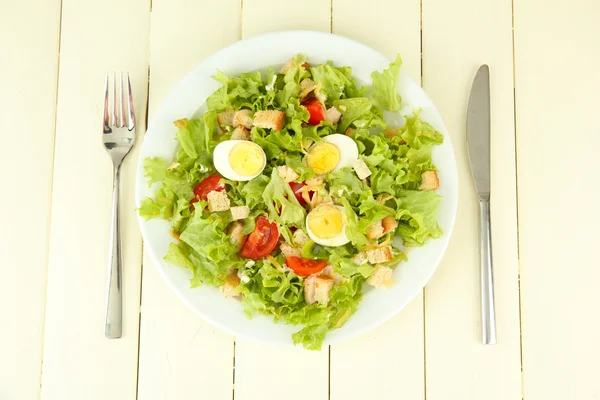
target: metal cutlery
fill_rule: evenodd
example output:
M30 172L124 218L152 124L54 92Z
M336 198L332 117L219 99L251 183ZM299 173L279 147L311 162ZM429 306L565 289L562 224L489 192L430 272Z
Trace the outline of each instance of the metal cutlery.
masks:
M470 95L467 116L467 140L468 154L472 173L479 200L480 216L480 242L481 296L482 340L484 344L496 344L496 333L494 295L492 251L490 215L490 168L490 137L491 133L490 120L490 94L489 69L487 65L482 65L479 69L474 80Z
M109 266L107 294L105 329L105 336L110 339L122 337L122 262L119 205L120 173L122 162L135 144L135 118L133 100L129 73L126 74L126 83L124 83L124 75L121 71L118 98L117 94L117 75L113 73L112 85L109 84L109 75L106 76L104 99L103 126L103 133L102 138L104 146L113 163L113 178L111 228L109 247Z

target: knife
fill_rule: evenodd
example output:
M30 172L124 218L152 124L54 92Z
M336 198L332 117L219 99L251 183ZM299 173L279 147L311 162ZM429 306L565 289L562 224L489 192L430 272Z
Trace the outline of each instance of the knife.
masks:
M488 65L482 65L477 72L472 87L470 95L467 116L467 148L472 173L479 201L480 215L480 242L481 294L482 340L484 344L496 344L496 333L491 238L490 209L490 96L489 69Z

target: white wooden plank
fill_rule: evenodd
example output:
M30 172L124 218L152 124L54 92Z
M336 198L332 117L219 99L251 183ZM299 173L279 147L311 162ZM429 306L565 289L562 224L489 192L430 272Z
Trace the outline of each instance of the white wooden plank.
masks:
M104 338L104 316L109 234L112 169L111 162L101 144L101 119L105 71L122 70L131 72L139 134L144 131L147 71L149 3L137 1L79 1L63 0L60 68L56 125L56 141L47 298L46 324L42 378L42 398L47 399L80 399L134 398L136 389L141 252L141 242L134 207L134 171L137 155L137 148L128 157L122 169L121 215L123 242L124 337L115 341Z
M600 103L600 25L600 2L582 0L565 3L553 3L551 7L540 7L531 2L517 0L514 7L517 137L521 282L524 398L530 400L591 399L599 397L600 321L598 315L600 270L597 256L600 196L597 169L600 140L597 125L598 107Z
M0 203L5 212L0 231L0 252L3 258L0 268L3 278L0 284L0 314L2 318L0 333L0 354L4 362L0 363L0 398L13 399L34 399L38 397L41 378L41 369L46 279L51 199L52 171L60 15L60 2L39 0L26 2L1 2L0 23L0 76L4 77L0 94L0 129L3 133L3 147L8 150L0 160L0 165L3 175L4 195Z
M329 0L307 0L300 3L291 3L287 1L267 0L243 0L242 27L242 37L245 38L268 32L283 30L305 30L330 31L331 17L331 4Z
M331 399L368 398L374 396L378 399L424 399L424 343L423 320L423 298L420 294L400 313L382 326L363 336L344 344L332 346L331 355ZM399 52L403 59L403 66L419 82L421 73L420 44L420 2L416 0L406 2L388 1L380 1L375 8L370 2L359 2L351 0L336 0L333 4L333 32L365 43L382 52L392 60ZM360 20L360 29L357 29L356 20ZM402 23L398 23L400 15Z
M145 253L144 258L138 389L138 399L173 399L204 398L213 400L232 399L234 345L233 337L217 329L201 319L185 306L166 285L157 272L149 255ZM220 1L154 0L151 18L150 83L150 97L149 112L150 118L163 99L183 75L209 55L239 38L241 9L239 0Z
M439 269L426 288L426 395L428 400L445 399L521 399L518 275L514 146L511 1L465 0L450 2L442 0L422 0L423 54L423 84L442 114L453 141L460 182L458 215L451 243ZM491 73L492 133L492 198L491 213L493 236L498 344L494 346L481 345L478 245L478 206L466 153L465 124L467 102L472 81L478 66L483 63L489 64Z
M286 398L290 400L311 398L317 400L328 398L328 378L329 356L327 347L319 352L311 352L298 348L284 348L270 347L237 338L235 360L235 400L252 400L259 397L266 400ZM295 29L308 29L330 32L330 1L314 0L303 2L301 7L295 7L294 12L290 12L290 3L274 0L244 0L242 14L242 34L244 38L271 31ZM290 377L301 376L310 370L310 385L297 385L290 391Z

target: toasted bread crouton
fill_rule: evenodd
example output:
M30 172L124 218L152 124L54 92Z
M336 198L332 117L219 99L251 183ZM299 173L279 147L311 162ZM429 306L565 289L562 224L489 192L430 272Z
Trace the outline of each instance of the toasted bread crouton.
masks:
M252 111L247 109L243 109L234 113L232 124L235 127L241 126L246 128L248 129L252 128Z
M242 245L245 243L247 236L242 233L243 231L244 225L240 222L235 222L231 223L228 228L227 232L231 239L231 243L236 244Z
M218 288L225 297L233 297L240 296L241 294L238 288L241 282L240 278L239 278L235 269L232 269L225 279L225 283Z
M376 249L366 251L366 255L367 259L370 264L376 264L386 262L392 260L392 254L390 246L385 247L381 247Z
M231 140L250 140L250 136L249 132L246 128L242 126L237 126L233 131L231 136Z
M285 121L285 112L281 111L273 110L268 110L264 111L257 111L254 116L254 126L261 128L268 129L279 130L283 129Z
M367 253L362 252L357 254L351 259L358 265L363 265L367 263L368 261L366 254Z
M398 224L398 223L394 217L390 215L389 215L384 218L383 218L382 222L383 230L384 234L392 231L397 228Z
M428 172L424 172L421 176L422 180L422 182L420 186L420 190L426 191L429 190L435 190L439 188L439 179L436 171L426 171Z
M366 232L368 239L377 239L381 237L385 234L395 229L398 225L397 221L395 220L393 216L389 215L381 220L374 223L367 228Z
M356 173L359 179L364 179L371 175L371 171L363 160L359 158L360 159L357 159L352 162L352 166Z
M297 229L293 234L292 237L294 244L299 247L302 247L304 244L308 239L308 237L306 233L301 229Z
M225 191L212 191L207 194L208 204L208 208L209 212L216 212L229 210L230 206L230 201Z
M400 128L394 128L387 126L386 127L384 130L384 134L386 138L391 138L398 135L400 132Z
M383 236L384 234L384 230L382 222L382 220L380 220L367 227L366 232L367 238L372 239L377 239Z
M330 122L333 124L337 124L339 121L341 117L341 113L338 111L336 107L333 106L328 109L327 109L325 113L325 117L326 121Z
M344 135L349 136L353 133L354 130L353 129L349 127L349 128L346 129L344 133Z
M299 178L299 174L294 171L293 169L286 165L285 165L277 167L278 175L287 183L292 182Z
M232 214L232 218L234 221L246 218L249 216L250 211L249 207L245 206L235 206L230 208L231 214Z
M300 249L293 247L289 244L283 241L280 245L280 249L283 256L287 258L288 257L301 257L301 253Z
M235 114L234 110L228 110L217 114L217 120L220 127L222 128L226 126L230 126L233 125L233 121L234 115Z
M313 304L317 302L321 304L326 304L330 301L329 293L334 284L334 280L330 277L326 276L318 276L312 275L304 279L304 292L305 300L307 304Z
M380 288L386 284L391 278L393 270L389 267L378 265L380 266L375 267L368 279L366 281L367 283L376 288Z

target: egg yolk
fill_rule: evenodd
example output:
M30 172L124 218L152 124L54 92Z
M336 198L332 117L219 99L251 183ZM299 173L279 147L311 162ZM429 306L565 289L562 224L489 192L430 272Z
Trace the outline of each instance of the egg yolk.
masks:
M308 227L312 232L316 236L323 239L330 239L335 237L342 232L343 224L343 219L341 211L333 205L321 205L313 210L308 216Z
M264 154L260 148L251 142L241 142L233 146L229 154L229 163L233 171L241 176L246 177L256 175L262 170L264 163Z
M314 169L315 174L326 174L332 171L338 164L340 160L340 153L338 148L330 143L326 142L314 146L309 152L307 156L307 164Z

